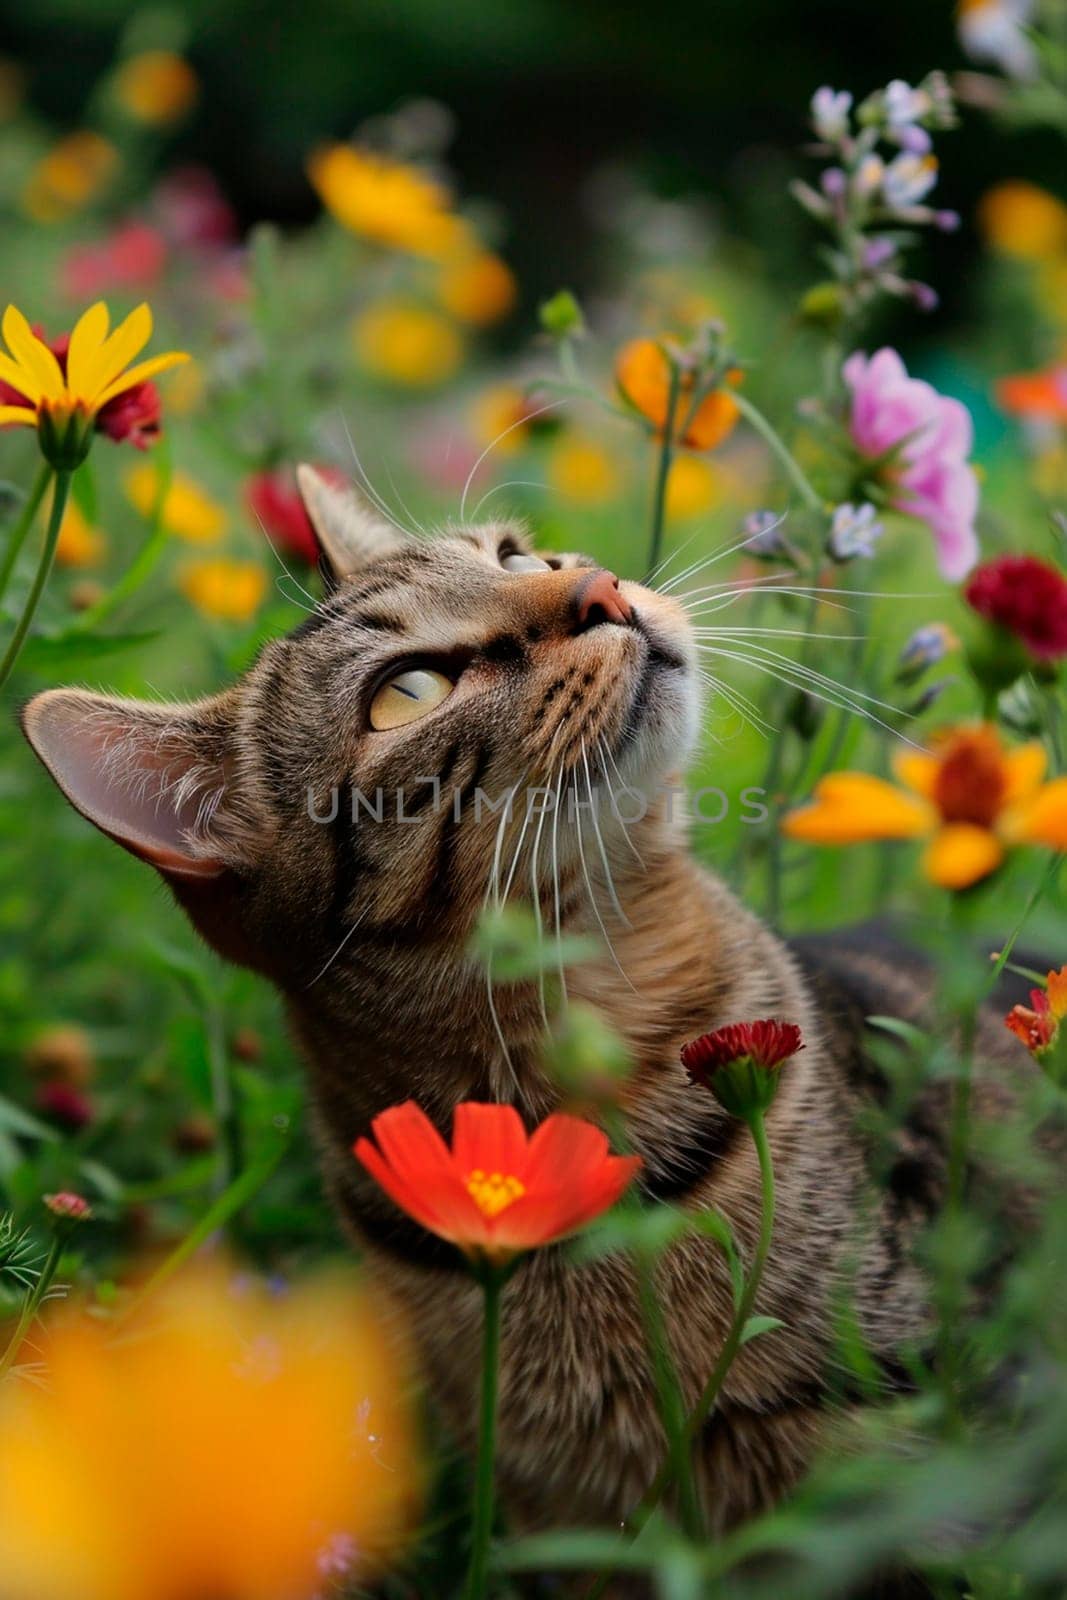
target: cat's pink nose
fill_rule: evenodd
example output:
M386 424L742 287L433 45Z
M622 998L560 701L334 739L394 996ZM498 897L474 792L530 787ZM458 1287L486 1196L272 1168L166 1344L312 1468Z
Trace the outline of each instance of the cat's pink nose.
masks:
M582 582L577 591L575 599L576 631L581 632L601 623L625 624L631 620L631 607L619 591L619 578L607 569L598 569Z

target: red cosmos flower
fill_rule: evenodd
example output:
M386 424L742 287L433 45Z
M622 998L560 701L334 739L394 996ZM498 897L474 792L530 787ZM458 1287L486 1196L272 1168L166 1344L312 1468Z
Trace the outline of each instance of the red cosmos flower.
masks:
M420 1107L410 1101L381 1113L371 1124L376 1143L361 1137L354 1147L357 1158L398 1205L427 1230L452 1243L474 1259L500 1266L520 1253L553 1242L581 1227L615 1203L640 1165L640 1158L611 1156L605 1134L590 1123L562 1113L552 1114L529 1136L513 1106L464 1102L455 1109L451 1151Z
M982 565L973 574L963 591L966 601L979 615L1017 637L1035 658L1049 662L1067 654L1067 580L1057 569L1033 556L1005 555Z
M95 417L94 428L118 443L129 441L136 449L145 450L161 433L161 403L158 391L152 381L145 381L125 390L99 409ZM29 400L9 383L0 379L0 405L29 405ZM61 334L48 344L65 376L70 334ZM44 335L39 324L31 327L34 334L43 341Z
M1008 1029L1017 1036L1031 1053L1039 1058L1047 1054L1057 1042L1061 1024L1067 1016L1067 964L1058 971L1048 973L1047 989L1033 988L1031 992L1032 1009L1018 1003L1004 1019Z
M681 1051L681 1061L694 1082L711 1090L730 1113L746 1119L768 1108L778 1088L778 1067L804 1047L801 1032L797 1025L772 1019L763 1019L750 1022L729 1024L686 1044Z
M245 500L250 514L261 526L267 537L281 546L283 551L312 566L318 562L319 549L311 523L291 474L280 471L256 473L246 481Z

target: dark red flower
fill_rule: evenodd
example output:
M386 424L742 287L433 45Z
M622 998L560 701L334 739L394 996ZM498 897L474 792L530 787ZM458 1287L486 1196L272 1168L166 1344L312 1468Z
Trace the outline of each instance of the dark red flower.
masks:
M36 1107L41 1113L70 1131L77 1132L89 1125L94 1119L95 1112L91 1100L83 1093L70 1085L57 1080L52 1080L41 1085L36 1092L35 1101Z
M766 1110L777 1092L778 1067L804 1047L798 1025L771 1019L729 1024L688 1043L681 1050L681 1060L693 1081L714 1093L724 1107L734 1115L747 1118L755 1112Z
M964 597L976 613L1015 636L1036 659L1049 662L1067 654L1067 579L1054 567L1030 555L1004 555L977 568L965 587Z
M311 567L318 561L319 549L311 523L293 479L288 473L280 471L257 473L248 479L245 488L245 499L248 510L268 538L280 546L283 552L293 555Z
M150 380L122 393L106 404L96 416L96 430L104 433L115 442L129 441L135 448L144 450L159 437L161 430L161 403L158 391Z
M159 437L161 430L161 403L158 391L150 380L123 391L96 413L94 428L118 443L129 441L136 448L144 450ZM65 376L70 335L63 333L48 343ZM0 380L0 405L26 405L29 401L10 384ZM39 323L32 326L33 333L44 342L45 336Z

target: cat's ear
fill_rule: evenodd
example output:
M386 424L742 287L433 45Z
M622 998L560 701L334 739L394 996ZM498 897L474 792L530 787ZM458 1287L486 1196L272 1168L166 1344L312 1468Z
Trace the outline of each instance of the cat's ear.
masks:
M22 711L22 726L31 746L74 808L126 849L156 867L174 885L215 880L229 869L250 866L259 829L236 790L233 754L235 703L233 692L185 707L126 700L75 689L57 689L38 694Z
M409 541L408 536L375 512L352 487L330 479L309 463L297 466L297 480L301 496L330 574L338 581L350 577L380 559L401 550Z

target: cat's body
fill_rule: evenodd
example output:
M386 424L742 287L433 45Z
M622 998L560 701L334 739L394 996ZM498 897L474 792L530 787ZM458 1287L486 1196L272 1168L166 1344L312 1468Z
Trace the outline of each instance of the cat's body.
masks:
M481 1300L457 1253L408 1221L353 1160L351 1145L383 1108L412 1097L445 1129L461 1099L509 1099L532 1125L561 1102L543 1065L544 1005L539 983L492 984L468 954L470 934L487 899L524 899L535 906L550 946L556 931L597 935L604 953L566 971L567 994L595 1007L624 1040L633 1066L621 1107L647 1193L686 1206L717 1205L750 1254L759 1217L756 1158L745 1129L687 1081L678 1053L685 1040L724 1023L769 1015L800 1024L807 1046L786 1068L769 1123L778 1187L777 1224L757 1310L786 1324L742 1349L699 1448L700 1480L711 1526L721 1528L781 1495L808 1465L825 1428L827 1394L849 1405L832 1365L835 1317L850 1296L865 1340L889 1384L898 1376L900 1349L924 1341L930 1312L909 1244L943 1192L943 1095L930 1089L911 1110L884 1189L872 1190L859 1113L885 1090L860 1041L866 1010L919 1016L923 989L904 964L851 950L795 955L690 857L678 800L660 792L685 759L697 726L695 653L685 614L677 604L570 557L539 561L510 526L459 532L428 546L399 538L314 478L305 482L313 518L343 582L293 637L269 645L243 683L214 700L186 708L140 705L60 690L37 698L24 716L29 739L79 810L162 871L198 926L223 954L259 969L280 987L309 1069L327 1184L349 1226L409 1315L432 1387L460 1441L473 1441ZM525 1527L620 1520L643 1493L662 1458L663 1442L630 1268L622 1257L574 1268L555 1246L523 1262L505 1291L499 1476L513 1515ZM732 1307L728 1269L716 1243L691 1237L664 1257L659 1283L673 1351L687 1398L695 1399L719 1352ZM627 784L648 799L646 814L626 828L610 806L569 816L565 805ZM396 693L430 705L396 723ZM512 814L485 809L510 791L520 796ZM1002 1054L991 1031L979 1053Z

